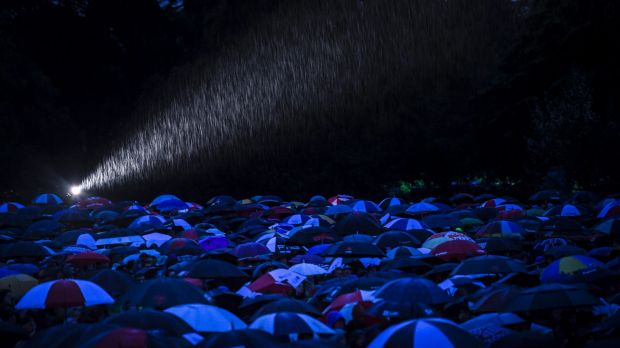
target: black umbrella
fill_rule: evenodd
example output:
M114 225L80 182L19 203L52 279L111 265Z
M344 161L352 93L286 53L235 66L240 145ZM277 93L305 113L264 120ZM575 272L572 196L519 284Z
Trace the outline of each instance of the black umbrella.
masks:
M339 257L383 257L384 253L376 246L371 244L356 242L339 242L331 246L324 252L324 256Z
M133 286L137 283L127 274L123 272L118 271L109 269L105 269L100 271L91 277L90 280L101 287L109 294L114 297L119 296L123 294Z
M123 304L139 306L159 309L160 308L166 308L180 304L195 303L208 303L200 289L182 280L167 278L160 278L146 281L129 289L119 301Z
M522 261L503 256L489 255L485 255L467 259L463 261L452 271L452 275L484 274L497 274L520 273L527 273L526 265Z
M433 314L432 309L423 303L412 303L414 302L403 303L387 300L380 300L372 305L367 311L367 314L378 317L383 317L398 321L427 317Z
M125 311L107 318L102 322L105 324L111 324L123 327L128 327L137 328L150 331L159 331L165 336L174 336L179 337L185 334L193 331L193 329L186 323L174 315L164 312L152 310L131 310L129 311Z
M41 245L33 242L18 242L10 244L3 248L2 252L2 256L4 259L23 258L43 258L52 255L48 249Z
M447 302L449 298L447 294L433 282L427 279L419 277L410 277L393 280L384 285L375 292L374 297L386 300L402 303L418 302L428 304L438 304Z
M321 312L317 309L311 305L305 302L297 300L285 298L271 302L263 306L252 316L251 321L253 321L259 317L266 314L282 312L291 312L307 314L311 316L320 316Z
M261 348L277 346L281 342L271 335L262 330L250 329L245 329L241 330L235 330L211 335L210 338L205 340L198 345L197 348L211 348L234 347L257 348Z
M22 327L12 323L0 320L0 337L2 337L2 342L9 347L13 347L18 342L29 338L28 334Z
M342 239L337 234L329 229L325 227L318 226L316 227L312 227L299 229L295 231L291 234L289 234L289 238L286 242L286 244L299 245L310 246L318 244L333 243Z
M93 236L89 231L85 230L70 230L72 231L67 231L63 233L55 238L55 241L60 243L64 245L74 245L76 244L78 239L80 235L87 234Z
M451 215L445 214L440 214L436 215L432 215L422 218L422 222L426 224L429 228L434 229L451 228L455 228L463 226L463 223L455 217Z
M549 334L544 334L531 331L525 331L523 332L516 332L510 333L502 337L491 343L490 347L495 348L521 348L525 347L532 348L553 348L559 346L554 339L553 335Z
M521 246L519 240L515 238L488 238L484 240L478 239L478 243L485 243L484 248L486 252L492 254L497 253L516 252L521 250Z
M8 227L25 228L30 224L31 220L26 216L21 215L14 213L0 213L0 227Z
M524 290L511 301L504 310L511 312L533 311L592 306L600 304L600 300L589 292L585 288L573 285L557 284L546 284Z
M245 298L239 308L240 311L247 314L253 314L263 306L269 303L288 298L282 295L272 294L265 294L251 298Z
M118 246L110 249L105 249L104 254L110 258L112 262L119 262L129 255L138 254L140 250L135 247L131 246Z
M255 268L252 273L252 278L255 279L259 278L261 276L265 273L272 270L277 269L288 269L288 266L280 262L276 261L270 261L262 263Z
M372 243L380 248L384 250L401 246L408 246L412 247L422 245L421 241L416 238L411 234L406 232L400 231L389 231L383 233L375 238Z
M383 229L379 222L369 214L360 212L353 212L338 221L334 227L335 232L342 236L357 233L375 235L379 234Z
M576 246L570 245L563 245L561 246L557 246L552 248L545 252L545 255L551 256L555 259L559 259L564 257L578 255L587 255L587 251L584 249Z
M389 270L394 269L417 274L423 274L431 270L432 266L424 262L414 258L400 258L392 260L382 261L381 266L381 270Z
M50 348L62 348L73 347L76 342L82 342L101 333L117 328L115 325L99 324L74 324L66 324L56 325L44 330L38 331L36 333L30 340L25 341L24 348L37 348L41 347Z
M61 223L54 220L45 219L33 223L28 226L25 232L22 236L23 238L28 239L35 240L49 238L54 238L61 233L65 226Z

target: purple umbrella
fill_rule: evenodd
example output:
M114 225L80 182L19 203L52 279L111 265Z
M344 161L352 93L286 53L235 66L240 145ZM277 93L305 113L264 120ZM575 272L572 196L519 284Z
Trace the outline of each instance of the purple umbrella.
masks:
M241 259L242 258L249 258L261 256L270 254L270 250L265 246L259 243L253 242L241 244L234 248L232 254L236 256Z

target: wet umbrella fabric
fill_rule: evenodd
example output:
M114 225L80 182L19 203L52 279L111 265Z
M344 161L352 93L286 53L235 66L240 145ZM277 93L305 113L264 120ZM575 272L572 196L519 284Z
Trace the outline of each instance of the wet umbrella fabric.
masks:
M595 259L585 256L578 255L574 256L568 256L555 261L544 269L541 275L541 282L565 282L590 273L596 272L597 268L603 266L603 263Z
M545 284L533 288L525 289L510 302L505 309L505 311L516 312L545 310L591 306L600 304L600 300L583 288L578 286L558 284Z
M482 347L482 344L473 336L456 324L446 319L434 318L418 319L404 322L390 327L382 332L370 343L369 348L405 348L410 347L415 348L428 347L432 346L436 347L457 348L471 348Z
M404 303L412 302L413 301L428 304L438 304L447 302L449 299L448 295L433 282L424 278L414 277L408 277L410 278L405 278L393 280L385 284L374 293L374 297L377 298Z
M165 312L146 309L141 311L135 310L125 311L109 317L105 319L103 323L146 330L151 331L155 330L160 332L167 336L181 336L186 333L193 331L191 327L177 317Z
M236 266L224 261L213 259L205 259L197 262L190 267L188 277L201 278L219 279L222 278L244 278L248 276Z
M197 332L226 332L232 330L244 329L248 327L244 322L232 313L224 309L215 306L203 304L195 304L193 303L180 305L168 308L164 311L181 319Z
M133 286L137 283L127 274L122 272L110 269L105 269L100 271L91 277L89 280L98 285L102 288L112 296L119 296L123 294Z
M292 334L309 334L313 335L318 334L324 334L328 335L335 334L335 332L324 324L313 318L304 314L287 312L282 312L264 315L258 318L249 326L249 328L262 330L271 334L277 337L287 337Z
M502 256L489 255L485 256L480 256L466 259L453 270L452 275L484 274L496 274L501 273L505 274L514 273L527 273L526 265L522 261Z
M281 343L272 336L264 331L255 329L244 329L242 330L234 330L211 335L204 343L200 344L200 348L217 348L228 347L261 348L276 346Z
M97 285L89 281L73 279L63 279L46 282L41 284L29 290L15 306L16 309L43 309L60 307L89 306L114 303L114 300L107 292Z
M208 303L200 289L182 280L167 278L149 280L133 287L127 291L120 301L124 304L130 305L141 306L151 308L166 308L180 304L193 303Z

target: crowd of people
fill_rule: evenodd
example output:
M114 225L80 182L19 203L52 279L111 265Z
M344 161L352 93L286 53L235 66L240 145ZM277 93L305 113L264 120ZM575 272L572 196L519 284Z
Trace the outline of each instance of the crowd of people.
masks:
M619 347L620 337L620 198L579 191L567 196L549 189L521 199L485 194L458 193L448 197L429 197L412 202L392 196L378 203L341 194L332 197L314 196L306 202L286 201L276 196L257 196L239 200L229 196L216 196L203 204L187 202L173 195L160 195L148 204L79 195L62 199L54 194L40 194L28 205L9 201L0 206L0 336L7 347L298 347Z

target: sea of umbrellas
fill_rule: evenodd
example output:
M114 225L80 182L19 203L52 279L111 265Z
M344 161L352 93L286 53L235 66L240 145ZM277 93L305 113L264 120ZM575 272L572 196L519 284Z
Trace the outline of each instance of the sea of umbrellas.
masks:
M7 202L0 206L0 336L3 347L396 347L620 347L620 198L581 191L568 196L549 189L521 199L499 195L458 193L445 197L429 197L413 202L392 196L377 202L341 194L330 197L315 196L306 201L287 201L272 195L238 199L222 194L202 203L188 202L172 194L160 195L150 202L112 201L102 197L39 195L31 203Z

